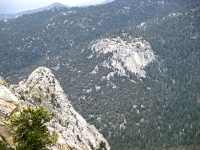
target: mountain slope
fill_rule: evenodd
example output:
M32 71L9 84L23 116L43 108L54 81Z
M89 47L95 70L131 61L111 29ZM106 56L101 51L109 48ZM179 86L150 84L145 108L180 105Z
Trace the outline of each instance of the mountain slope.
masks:
M112 148L117 150L142 149L152 150L161 149L199 149L199 117L200 113L199 98L199 80L199 75L200 71L199 66L199 28L200 4L197 0L187 1L155 1L117 0L106 5L94 6L86 8L56 8L52 10L38 13L34 15L26 15L20 18L6 22L0 22L2 27L1 42L1 63L0 68L2 75L15 82L24 78L34 69L42 65L51 68L67 94L68 98L79 113L84 116L88 122L94 124L103 134L110 143ZM40 25L33 24L36 20ZM137 38L140 44L137 48Z
M165 7L162 8L158 2L143 3L142 5L136 1L115 1L105 5L93 6L86 8L57 8L39 13L33 14L28 14L23 16L16 19L5 21L0 22L0 25L2 29L1 40L2 45L0 47L2 49L2 53L6 53L9 55L4 55L0 60L2 62L3 62L0 69L3 70L4 74L8 73L10 71L18 70L22 68L27 67L32 65L39 60L44 58L50 56L60 53L62 51L69 50L82 44L90 42L94 39L102 36L112 31L122 27L129 27L133 28L137 25L149 18L153 18L157 16L157 12L161 12L160 15L164 14L169 11L178 8L178 5L166 3ZM12 67L7 68L7 64L12 62ZM18 64L14 63L11 61L18 61ZM143 11L145 10L151 10L149 11Z

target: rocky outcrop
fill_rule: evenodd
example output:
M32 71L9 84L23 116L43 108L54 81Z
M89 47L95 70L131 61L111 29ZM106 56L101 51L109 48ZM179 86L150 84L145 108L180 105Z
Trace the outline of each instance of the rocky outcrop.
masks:
M18 98L4 85L8 85L7 84L0 76L0 135L4 137L11 145L13 144L12 141L12 137L11 137L9 132L7 128L7 117L8 117L14 113L17 112L18 106Z
M4 79L0 76L0 85L4 85L7 86L8 85Z
M127 40L123 40L118 37L119 38L115 38L109 39L110 38L100 39L92 42L90 48L93 52L88 58L92 58L95 54L98 58L101 54L105 54L110 53L112 56L108 58L108 59L101 63L101 65L105 67L114 69L115 73L119 74L120 75L126 75L126 70L127 70L139 76L140 77L145 77L146 73L144 70L144 67L154 60L155 60L155 56L152 49L151 48L150 44L148 42L141 38L133 38L129 37Z
M80 114L78 114L70 103L66 95L58 82L53 75L50 70L44 67L40 67L31 74L27 80L24 80L17 85L11 86L11 88L17 97L20 99L19 104L20 109L29 105L34 107L38 105L43 105L44 109L48 110L50 114L52 114L53 118L49 124L48 122L48 127L51 132L58 132L58 139L57 146L52 149L59 150L69 150L73 149L82 150L92 150L92 148L98 149L100 142L105 142L108 150L110 149L109 145L102 135L98 131L94 126L87 123Z
M1 116L7 117L11 115L13 112L13 111L17 109L18 104L18 100L5 86L1 85L0 86L0 112Z

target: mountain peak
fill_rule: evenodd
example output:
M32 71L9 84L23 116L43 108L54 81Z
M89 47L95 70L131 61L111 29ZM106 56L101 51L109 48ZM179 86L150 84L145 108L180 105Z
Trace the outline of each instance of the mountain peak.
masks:
M48 127L51 132L57 132L58 136L57 146L54 147L54 149L64 150L65 149L75 149L80 150L84 149L91 150L94 148L99 148L101 142L105 143L108 150L110 149L108 142L104 138L94 126L87 123L83 117L78 113L75 110L69 101L61 86L52 73L50 69L43 67L39 67L31 73L28 79L20 82L19 85L12 85L11 88L14 94L13 94L5 87L0 86L0 98L3 97L5 98L10 96L15 97L15 102L8 100L10 105L11 109L6 111L2 110L4 115L8 112L10 115L18 106L14 103L18 102L17 97L19 101L19 110L25 107L30 106L34 108L40 105L50 113L54 118L48 123ZM5 108L4 103L0 103L0 108ZM0 117L5 117L3 116L0 115Z

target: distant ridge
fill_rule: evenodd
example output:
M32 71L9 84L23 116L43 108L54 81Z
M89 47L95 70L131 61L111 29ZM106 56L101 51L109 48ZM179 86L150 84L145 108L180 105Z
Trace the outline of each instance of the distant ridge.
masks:
M89 2L87 2L83 4L79 4L81 5L77 7L82 7L95 6L109 3L114 1L116 0L106 0L100 3L96 3L95 0Z
M13 13L9 14L0 14L0 20L9 19L16 18L14 17L19 16L24 14L28 14L35 13L41 11L48 10L54 7L64 7L68 8L71 7L60 3L54 3L45 7L42 7L37 9L24 11L17 13L15 13L11 14Z
M113 0L106 0L100 4L104 4L109 3L115 1Z
M32 10L24 11L16 14L18 14L18 15L22 14L33 13L41 11L48 10L54 7L70 7L60 3L54 3L45 7L40 8Z

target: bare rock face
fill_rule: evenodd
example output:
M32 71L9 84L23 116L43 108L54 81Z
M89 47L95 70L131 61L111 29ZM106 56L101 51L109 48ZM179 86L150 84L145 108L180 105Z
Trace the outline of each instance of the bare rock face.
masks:
M18 98L17 100L16 96L14 96L12 92L9 91L9 89L2 85L0 85L0 114L5 117L6 117L10 116L17 107L18 105Z
M106 38L107 39L100 39L92 42L90 47L93 52L89 58L93 57L94 53L97 53L97 57L101 56L99 55L101 54L105 54L109 53L113 56L108 58L108 60L105 60L101 65L108 68L113 68L115 72L116 73L120 75L126 75L126 69L131 72L139 76L140 77L145 77L146 72L144 71L144 67L154 60L155 60L155 56L152 49L149 43L141 38L136 38L134 39L130 37L126 41L122 40L118 37L119 38L114 38L110 39Z
M4 79L0 76L0 85L8 86L8 85Z
M0 77L0 135L2 135L12 146L12 138L8 130L7 129L7 123L6 118L13 114L13 113L17 112L18 106L18 98L4 85L8 85L7 84L3 79L4 78Z
M58 150L69 150L73 149L82 150L90 150L99 148L100 141L106 143L107 150L111 149L110 148L108 142L104 138L93 125L88 124L81 115L76 112L73 107L70 103L68 99L60 85L53 75L50 70L44 67L40 67L31 74L28 79L23 81L19 83L19 85L12 86L13 91L20 99L21 97L20 104L20 108L26 107L28 105L34 106L39 105L43 105L44 109L48 110L50 114L54 117L48 125L50 131L58 133L58 143L56 147L53 147L53 149Z

